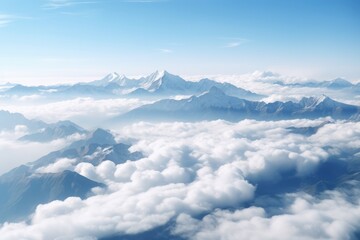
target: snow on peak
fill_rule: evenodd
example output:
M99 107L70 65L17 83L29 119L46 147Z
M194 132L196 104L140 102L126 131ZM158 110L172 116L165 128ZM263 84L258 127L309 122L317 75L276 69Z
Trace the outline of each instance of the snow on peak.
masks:
M322 94L322 95L316 98L316 102L319 103L323 102L325 100L328 98L330 98L324 94Z
M102 80L109 83L112 82L120 82L125 80L128 78L123 74L121 74L121 75L116 72L112 72L114 73L111 73L105 76L106 77L102 79Z
M170 74L165 70L157 70L156 73L157 73L157 77L160 78L164 77L165 75Z
M169 85L181 85L186 80L181 79L179 76L173 75L168 72L164 70L159 70L155 72L146 77L144 83L143 81L142 87L150 91L154 91L164 84Z
M104 80L107 79L105 80L112 81L116 79L120 78L120 75L117 73L115 72L113 72L105 76Z
M100 86L105 86L109 84L110 83L119 83L126 80L126 76L124 75L119 75L118 73L114 72L107 74L104 78L90 82L91 85Z
M159 80L167 75L170 75L167 71L163 70L159 70L155 71L155 72L151 74L147 77L146 78L150 83L150 81L153 82Z
M322 94L321 96L315 97L304 98L300 101L304 103L306 107L311 108L312 108L316 107L322 103L327 104L332 104L334 101L326 95Z

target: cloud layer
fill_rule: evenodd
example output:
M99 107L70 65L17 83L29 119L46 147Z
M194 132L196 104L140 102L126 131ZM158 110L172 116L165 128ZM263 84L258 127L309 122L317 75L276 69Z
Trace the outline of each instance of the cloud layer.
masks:
M0 153L1 157L0 162L0 174L4 173L19 165L28 163L37 159L52 151L60 149L64 147L72 141L79 140L82 136L78 135L74 135L67 137L69 138L55 140L50 142L44 143L17 141L17 139L21 137L27 133L25 126L19 125L15 127L14 131L0 131Z
M99 125L103 127L108 119L122 113L124 113L149 102L136 99L104 99L82 98L52 102L47 102L42 100L35 103L30 100L35 98L35 102L39 97L32 96L32 99L13 99L10 101L3 101L0 105L0 109L21 113L26 117L30 119L40 119L47 122L56 122L60 120L70 120L81 123L82 126L92 128Z
M70 159L60 159L54 164L45 167L40 171L51 172L67 169L73 170L93 180L105 183L108 187L104 189L93 189L95 196L82 200L75 197L38 206L29 223L3 224L0 233L3 239L54 239L61 236L65 239L94 239L114 234L137 234L154 228L175 220L173 234L178 234L196 239L231 239L235 233L250 239L315 239L320 238L351 239L358 226L360 216L359 201L349 199L348 194L335 191L329 192L315 198L303 193L281 195L284 203L277 215L270 215L264 207L243 207L256 196L256 183L265 180L282 182L283 174L290 171L299 176L307 176L315 171L317 167L328 160L329 156L335 156L343 152L355 152L360 150L360 123L350 122L339 122L324 125L315 135L308 137L290 133L286 128L290 126L302 127L319 125L324 120L300 120L269 122L262 122L246 120L238 123L218 121L195 123L162 123L156 124L140 123L118 129L118 141L132 143L131 151L142 151L145 157L137 161L130 161L117 165L110 161L105 161L97 166L87 163L78 163ZM350 190L352 195L359 196L359 192ZM205 218L198 218L204 214Z
M44 6L45 9L56 9L73 6L75 5L79 5L86 4L96 3L96 1L88 1L70 0L48 0L46 4Z
M174 233L197 240L204 239L234 239L234 237L241 239L310 239L357 239L356 235L360 227L360 202L358 198L360 194L357 189L350 193L358 197L354 202L349 202L346 194L336 191L332 191L328 192L318 199L306 194L296 194L285 197L292 203L285 208L281 214L273 216L268 216L264 208L254 207L234 211L222 210L217 210L210 214L199 220L193 218L188 215L184 214L179 215Z

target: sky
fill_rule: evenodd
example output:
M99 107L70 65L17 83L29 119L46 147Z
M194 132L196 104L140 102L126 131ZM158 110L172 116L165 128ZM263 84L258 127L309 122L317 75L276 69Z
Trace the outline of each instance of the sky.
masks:
M132 76L149 74L157 69L165 69L178 75L241 74L256 71L272 71L295 76L319 79L332 79L338 77L344 77L350 80L360 80L360 9L360 1L356 0L31 0L1 0L0 7L0 82L39 83L50 83L86 81L101 78L108 73L115 72Z

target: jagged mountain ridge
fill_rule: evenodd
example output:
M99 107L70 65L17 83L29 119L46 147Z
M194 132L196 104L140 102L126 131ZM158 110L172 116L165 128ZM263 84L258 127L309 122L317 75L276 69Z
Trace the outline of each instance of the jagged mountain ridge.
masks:
M86 198L88 195L90 190L95 187L102 187L103 184L96 182L82 176L75 172L69 171L64 171L59 173L51 173L32 175L16 175L16 178L0 178L0 191L2 194L0 198L0 222L7 221L13 221L22 220L34 211L37 205L50 202L54 200L64 200L68 197L75 196L82 198Z
M47 142L58 139L65 138L72 135L77 134L85 134L89 132L86 130L74 123L70 121L60 121L58 122L53 124L49 124L46 127L39 130L34 133L25 135L18 139L21 141L42 142Z
M142 154L139 152L129 152L130 145L125 144L116 142L113 135L109 132L105 130L101 129L96 129L85 139L73 142L73 143L63 149L48 154L36 161L28 164L33 169L37 169L44 166L54 163L57 159L62 158L77 159L76 163L83 162L89 162L95 165L99 165L103 160L108 160L112 161L117 164L125 162L127 160L136 160L141 158Z
M187 81L179 76L170 73L166 71L156 71L148 76L137 79L130 79L125 76L114 73L109 74L102 79L86 83L79 83L72 85L42 86L30 86L16 85L2 92L1 95L9 96L40 95L53 98L86 96L97 97L114 97L118 96L129 97L163 97L179 95L198 95L210 90L211 87L216 86L227 94L247 99L260 99L264 96L246 90L235 86L229 83L221 83L208 79L203 79L197 82Z
M74 165L81 162L88 162L94 165L98 165L106 160L112 161L116 164L123 163L128 160L133 161L140 159L144 156L139 152L129 152L130 145L117 143L111 133L102 129L98 129L93 132L85 139L77 141L61 150L50 153L36 161L16 168L0 176L0 192L2 193L0 197L0 222L24 220L28 215L34 211L37 205L50 202L54 200L63 200L69 197L73 196L85 198L91 195L91 189L95 187L107 187L103 184L87 178L69 169L60 170L57 172L44 172L44 168L52 165L64 158L71 159Z
M236 121L248 118L260 120L277 120L286 119L305 118L312 119L329 116L335 119L348 119L360 113L360 107L346 104L338 102L326 96L316 97L304 97L300 102L276 102L270 103L250 101L226 95L223 91L215 87L206 93L199 96L195 96L181 100L175 100L171 99L161 100L152 104L142 106L118 117L114 121L158 120L180 120L191 121L206 120L223 119L231 121Z
M77 133L80 134L84 134L88 132L84 129L71 121L60 121L56 123L49 124L44 122L40 120L30 119L19 113L13 113L6 111L0 110L0 130L13 131L18 127L24 128L23 130L28 133L22 137L18 140L25 141L42 142L46 142L58 139L67 137Z
M169 73L166 71L157 71L147 77L137 80L138 84L138 88L128 94L131 96L152 95L162 96L183 95L198 95L210 90L213 86L217 87L229 95L236 96L247 99L259 99L264 96L257 94L251 92L235 86L229 83L220 83L213 80L207 79L203 79L197 82L187 81L180 77Z

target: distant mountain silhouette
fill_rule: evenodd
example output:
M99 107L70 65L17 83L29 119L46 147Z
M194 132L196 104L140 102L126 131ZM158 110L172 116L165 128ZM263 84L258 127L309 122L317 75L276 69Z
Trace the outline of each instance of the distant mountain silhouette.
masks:
M243 119L270 120L292 119L301 118L313 119L330 116L334 119L349 119L356 117L360 112L360 107L346 104L338 102L326 96L304 98L297 102L276 102L270 103L250 101L227 95L217 87L212 87L209 91L199 96L194 96L186 99L178 100L169 99L161 100L152 104L142 106L115 118L113 122L120 121L136 121L140 120L161 121L166 120L189 121L209 120L222 119L230 121L238 121Z

